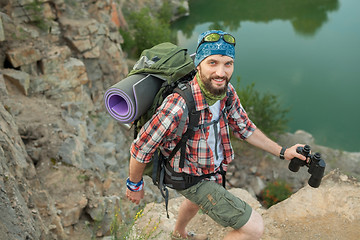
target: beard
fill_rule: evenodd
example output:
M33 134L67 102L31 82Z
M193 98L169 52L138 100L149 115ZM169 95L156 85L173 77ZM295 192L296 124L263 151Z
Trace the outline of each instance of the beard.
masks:
M220 77L216 75L211 75L209 78L205 77L199 70L199 74L202 82L206 90L212 94L216 96L220 96L226 93L230 79L227 77ZM212 84L212 80L216 81L213 79L222 79L226 81L226 83L223 87L219 88L215 88Z

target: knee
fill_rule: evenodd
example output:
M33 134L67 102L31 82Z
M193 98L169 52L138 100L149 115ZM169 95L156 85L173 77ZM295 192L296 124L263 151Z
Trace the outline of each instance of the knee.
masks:
M252 222L253 227L253 231L255 239L260 239L264 232L264 224L262 216L257 212L253 211L252 217L253 216Z
M259 216L254 228L254 234L256 238L256 239L260 239L262 236L264 232L264 228L265 229L263 220L260 214L258 214Z
M253 210L250 217L248 221L244 226L237 230L241 235L245 235L249 238L247 239L260 239L262 236L264 232L264 223L262 218L261 215Z

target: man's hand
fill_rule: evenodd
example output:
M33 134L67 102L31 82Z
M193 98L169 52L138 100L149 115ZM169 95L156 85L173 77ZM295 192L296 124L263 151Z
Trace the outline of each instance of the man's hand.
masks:
M297 144L289 148L287 148L284 154L284 158L287 160L290 160L294 158L295 157L304 161L307 160L305 156L299 153L297 153L296 149L299 147L303 147L306 145L301 144Z
M144 197L144 189L139 190L141 191L135 192L128 189L126 191L126 197L131 201L134 203L139 204L141 199L145 198Z
M147 164L138 162L135 158L131 157L130 159L129 174L129 180L135 183L142 181L142 176L146 165ZM126 197L131 201L137 204L139 204L141 199L145 198L144 197L144 191L143 187L140 191L131 191L131 190L127 188L126 191Z

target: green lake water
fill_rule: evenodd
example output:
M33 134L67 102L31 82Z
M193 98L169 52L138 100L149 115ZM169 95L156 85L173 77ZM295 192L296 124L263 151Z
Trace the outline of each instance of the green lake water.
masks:
M288 115L290 119L288 132L294 132L299 129L305 130L313 135L317 144L347 151L360 152L360 0L230 0L226 1L204 0L190 0L190 16L182 18L174 23L172 27L177 33L178 44L189 49L190 54L195 51L197 38L200 33L210 29L222 29L234 35L237 41L236 50L235 69L232 81L236 81L240 77L240 87L255 82L255 89L261 92L269 92L277 95L284 108L291 108Z

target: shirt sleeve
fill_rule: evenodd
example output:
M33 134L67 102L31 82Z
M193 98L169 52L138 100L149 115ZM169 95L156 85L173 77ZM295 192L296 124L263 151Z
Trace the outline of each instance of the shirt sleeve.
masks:
M130 154L138 161L143 163L147 163L151 161L152 156L157 148L162 144L164 140L168 141L177 137L176 132L178 126L183 112L183 108L185 103L183 99L177 94L171 94L163 101L162 105L158 108L156 112L152 117L141 129L137 137L133 142L130 149Z
M249 137L255 131L256 127L256 125L251 121L242 105L241 106L240 100L234 88L231 84L229 84L231 92L232 92L232 106L229 111L229 125L233 130L234 136L240 139L245 139Z

